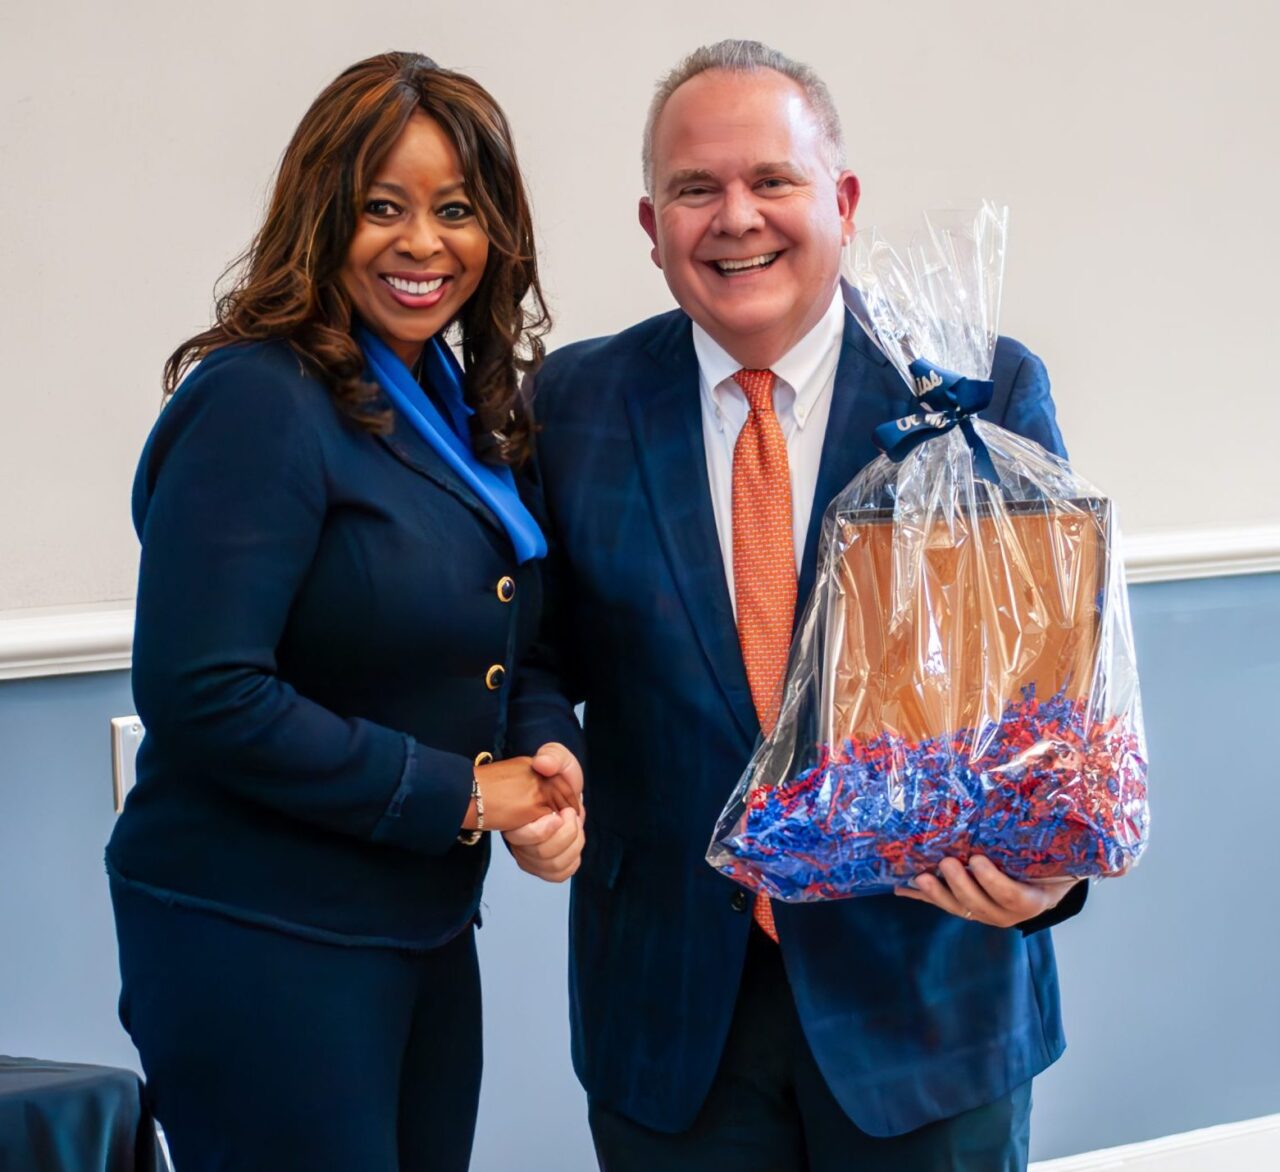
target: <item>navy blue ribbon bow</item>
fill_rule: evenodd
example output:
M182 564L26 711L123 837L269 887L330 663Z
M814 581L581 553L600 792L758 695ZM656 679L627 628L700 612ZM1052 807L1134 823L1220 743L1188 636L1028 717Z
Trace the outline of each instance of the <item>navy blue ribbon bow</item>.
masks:
M966 378L923 359L915 359L909 367L918 396L918 410L910 415L878 425L874 432L877 443L891 460L898 463L923 442L949 432L958 425L971 449L975 473L996 485L999 480L987 446L977 433L971 417L991 403L994 387L993 381Z

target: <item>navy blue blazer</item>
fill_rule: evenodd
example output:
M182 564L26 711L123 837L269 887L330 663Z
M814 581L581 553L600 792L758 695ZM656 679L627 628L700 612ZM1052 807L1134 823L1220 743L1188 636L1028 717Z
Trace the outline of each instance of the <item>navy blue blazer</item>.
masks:
M135 484L134 515L142 546L133 665L134 698L147 731L139 753L136 782L108 847L108 865L118 876L180 900L324 939L430 948L458 932L475 915L489 850L455 842L470 798L474 757L485 752L503 755L511 674L535 630L542 601L539 563L520 565L497 518L410 427L398 420L392 435L374 436L351 422L285 343L275 342L222 348L201 362L164 409L143 453Z
M585 700L586 846L571 898L571 1008L574 1067L591 1098L652 1128L674 1132L691 1125L716 1072L732 1016L751 919L749 898L703 860L716 820L757 741L759 729L744 669L709 494L700 411L699 374L688 317L677 310L613 336L569 346L550 355L537 378L535 403L541 424L538 461L551 539L548 630L540 671L560 674L564 697L557 706L548 693L513 701L513 735L522 746L574 737L570 704ZM993 1100L1048 1066L1064 1049L1053 951L1048 933L1001 930L963 921L920 903L884 896L774 907L787 971L807 1039L835 1097L858 1126L874 1135L895 1135ZM823 508L876 453L872 427L908 412L911 396L902 378L848 316L799 586L802 601L812 589ZM1019 343L1001 338L994 363L995 396L984 416L1062 453L1044 366ZM1033 928L1080 909L1082 884L1059 910Z

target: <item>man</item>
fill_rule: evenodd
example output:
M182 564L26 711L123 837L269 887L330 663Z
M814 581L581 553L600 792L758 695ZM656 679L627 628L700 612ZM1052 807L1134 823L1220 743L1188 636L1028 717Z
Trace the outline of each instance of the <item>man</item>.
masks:
M580 745L569 705L585 700L586 844L572 895L571 1009L575 1068L589 1095L592 1133L605 1172L704 1170L1012 1169L1025 1167L1031 1079L1063 1051L1049 924L1080 910L1084 886L1016 884L983 859L966 868L953 859L900 895L801 905L768 905L711 869L703 859L716 819L772 713L795 617L812 586L823 506L875 455L872 427L909 412L909 389L845 311L837 288L840 251L851 235L860 185L844 164L839 121L827 90L813 72L754 42L725 42L696 51L659 86L646 129L640 221L680 309L611 337L564 347L547 360L538 378L539 460L559 601L550 632L566 700L516 702L518 740ZM1043 366L1024 347L1002 338L995 353L995 398L984 416L1062 452ZM537 845L517 847L523 866L537 870Z

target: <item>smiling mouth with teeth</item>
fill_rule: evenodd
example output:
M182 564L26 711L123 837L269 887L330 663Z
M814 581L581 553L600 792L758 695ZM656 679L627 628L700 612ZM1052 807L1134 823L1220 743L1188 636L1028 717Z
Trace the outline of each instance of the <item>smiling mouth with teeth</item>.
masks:
M394 289L402 293L412 296L423 296L434 292L442 286L444 278L440 277L427 281L411 281L392 276L384 276L383 279Z
M722 274L728 275L761 270L769 267L780 254L776 251L749 258L716 260L710 263Z

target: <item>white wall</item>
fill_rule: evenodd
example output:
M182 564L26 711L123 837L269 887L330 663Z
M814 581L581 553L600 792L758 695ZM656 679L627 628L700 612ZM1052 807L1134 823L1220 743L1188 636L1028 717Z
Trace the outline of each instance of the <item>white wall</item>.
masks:
M1014 209L1004 326L1047 358L1075 463L1119 499L1128 532L1270 523L1280 518L1272 331L1278 314L1275 121L1280 85L1272 59L1280 17L1264 0L1145 2L801 0L651 0L647 3L386 0L360 7L338 0L121 1L6 3L0 14L0 331L0 611L130 599L137 555L128 517L128 490L136 455L159 405L159 367L178 340L207 324L214 278L252 235L274 163L307 103L344 65L378 50L413 47L474 75L495 93L511 117L534 195L559 343L621 327L670 304L635 220L640 126L654 78L696 43L729 35L759 37L819 68L835 92L865 194L861 223L894 224L921 207L984 194ZM1214 413L1235 428L1212 433Z

